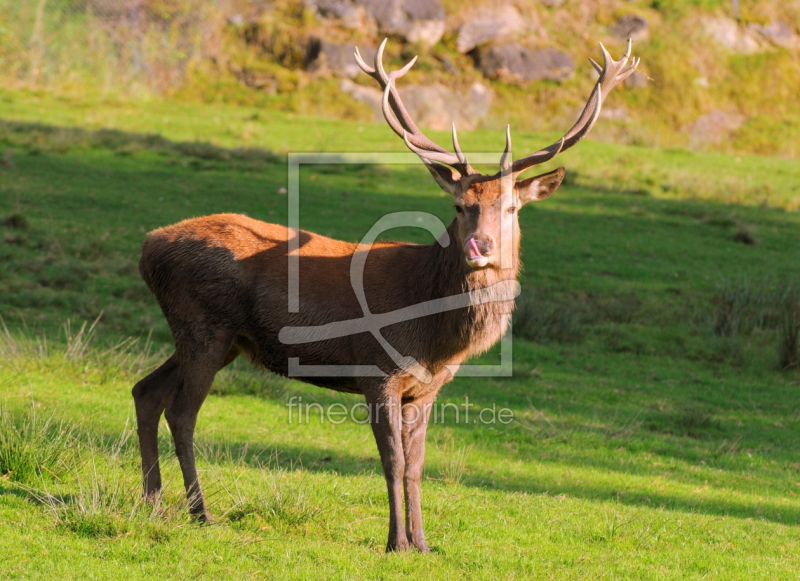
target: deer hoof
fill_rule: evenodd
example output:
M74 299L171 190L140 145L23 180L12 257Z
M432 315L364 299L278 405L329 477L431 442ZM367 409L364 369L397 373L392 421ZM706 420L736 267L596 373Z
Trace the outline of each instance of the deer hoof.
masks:
M408 550L410 546L408 542L404 539L401 541L388 541L386 549L386 553L399 552L404 552Z
M204 525L214 525L214 520L211 516L207 511L201 511L203 512L191 513L192 520L199 524Z
M426 543L426 541L423 535L417 535L410 534L408 537L409 544L415 548L422 553L429 553L431 552Z

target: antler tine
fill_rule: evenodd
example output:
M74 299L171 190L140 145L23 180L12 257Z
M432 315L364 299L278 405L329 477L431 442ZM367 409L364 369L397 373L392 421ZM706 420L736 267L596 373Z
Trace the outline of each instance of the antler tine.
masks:
M609 63L614 63L614 61L610 54L604 46L602 42L598 42L600 47L603 55L603 68L604 70L608 67ZM627 59L627 57L624 58Z
M357 46L353 48L355 48L354 56L357 63L362 70L369 75L372 76L376 73L375 69L367 64L363 59Z
M500 161L501 171L502 175L505 175L511 172L512 164L510 156L511 152L511 142L510 123L506 129L506 142L505 149Z
M393 131L400 136L411 150L419 156L453 167L463 175L475 173L458 146L456 137L454 143L456 154L452 154L429 139L419 130L403 104L397 91L395 81L407 73L417 60L416 55L412 60L399 70L387 73L382 61L387 40L385 38L376 52L373 68L364 61L357 48L355 54L355 59L360 68L378 82L383 92L382 101L382 111L387 122Z
M419 131L408 115L397 94L396 95L395 79L392 75L388 75L386 84L382 98L382 110L385 119L393 131L402 137L408 133L412 137ZM442 148L441 152L446 152ZM393 102L389 100L392 98Z
M637 69L640 62L640 58L634 58L632 61L630 66L626 70L621 73L617 75L620 80L624 80L631 76Z
M407 147L425 161L434 161L455 167L458 169L458 164L453 164L453 155L447 152L439 152L422 149L410 142L410 137L405 130L403 133L403 139Z
M638 58L634 58L631 64L627 69L623 70L631 57L632 43L629 38L625 52L619 61L615 62L601 42L600 46L603 56L603 63L602 68L597 62L590 58L590 62L600 75L582 112L573 127L557 142L528 156L513 162L512 169L515 175L531 167L552 159L557 154L570 148L582 139L591 130L599 115L604 97L618 84L626 79L633 73L640 62Z
M384 50L388 39L386 37L381 43L375 55L374 60L374 68L384 83L388 81L388 77L383 66L382 62Z
M466 157L463 153L460 147L458 140L456 128L455 123L452 123L452 138L454 150L459 161L461 165L467 166L469 165Z

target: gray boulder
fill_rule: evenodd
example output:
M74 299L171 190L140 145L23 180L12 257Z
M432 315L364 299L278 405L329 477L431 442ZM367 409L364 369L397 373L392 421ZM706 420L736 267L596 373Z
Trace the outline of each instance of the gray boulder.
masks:
M309 41L304 70L322 74L331 74L335 76L353 78L362 72L354 58L355 46L348 44L336 44L320 38L312 37ZM371 47L366 47L362 45L359 50L363 58L369 63L373 61L376 50Z
M630 38L633 42L641 41L647 39L649 35L649 27L647 21L641 16L629 14L620 18L608 28L611 33L620 40L624 41Z
M765 42L761 37L750 30L742 28L737 21L726 17L708 17L701 20L701 24L706 34L723 47L732 52L742 54L751 54L759 52L764 49Z
M529 48L513 43L481 49L477 56L477 65L485 77L492 79L499 79L506 82L525 83L543 79L558 81L563 81L571 77L574 73L575 64L569 55L554 48Z
M373 20L382 34L397 35L410 42L419 43L426 46L431 46L439 41L445 30L445 12L439 0L305 0L305 5L315 9L321 17L340 19L348 26L361 28L365 18Z
M466 22L460 27L456 43L457 50L461 53L467 53L479 45L500 38L514 35L523 31L525 25L522 16L514 6L508 5L483 5L468 15Z
M800 47L800 38L792 27L783 22L777 21L773 21L766 25L750 24L747 28L748 32L755 33L770 43L783 48L792 49Z
M411 42L419 43L426 46L431 46L437 43L445 31L446 17L444 9L439 0L356 0L357 3L365 7L370 15L376 20L380 30L385 33L398 35Z
M305 0L305 5L310 8L316 11L320 17L334 19L339 21L345 26L352 29L366 31L370 28L374 28L374 19L371 18L366 8L358 3L354 0Z

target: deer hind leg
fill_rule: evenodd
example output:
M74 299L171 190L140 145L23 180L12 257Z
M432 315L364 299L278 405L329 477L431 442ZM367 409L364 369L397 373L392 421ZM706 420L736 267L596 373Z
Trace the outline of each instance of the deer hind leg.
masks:
M180 385L180 372L175 353L165 363L135 385L132 392L135 402L137 421L137 426L142 464L143 482L143 492L145 500L154 501L161 491L161 479L158 455L158 426L161 415L166 407L169 400L178 389Z
M364 390L370 411L371 424L378 448L387 485L389 501L389 531L386 552L408 550L408 541L403 523L402 502L402 483L405 467L401 433L400 397L379 389L374 393Z
M197 474L193 444L193 439L198 413L210 389L216 373L238 355L238 350L232 346L234 334L224 331L218 333L210 343L203 345L194 343L191 350L184 351L178 350L181 380L179 388L167 406L165 416L172 433L189 503L189 511L195 519L206 522L210 520Z
M402 443L405 462L405 470L403 480L405 496L406 514L406 533L409 543L422 552L426 553L430 552L426 542L423 529L420 490L421 479L423 470L425 451L425 441L429 417L435 394L435 393L402 405L403 420L402 431Z

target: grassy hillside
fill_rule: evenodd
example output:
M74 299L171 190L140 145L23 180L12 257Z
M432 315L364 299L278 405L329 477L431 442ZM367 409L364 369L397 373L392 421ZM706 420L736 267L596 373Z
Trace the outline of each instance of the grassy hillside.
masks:
M508 123L521 130L550 131L567 127L587 95L593 74L586 57L599 58L597 42L602 40L616 55L624 44L614 27L621 17L639 17L647 21L647 34L635 42L635 53L642 58L641 71L651 79L645 87L619 87L608 107L614 111L595 135L620 143L797 157L800 117L795 95L800 94L799 36L800 8L797 1L760 0L745 2L722 0L606 0L549 2L510 0L519 16L520 31L510 40L532 46L552 47L568 54L576 64L574 77L562 82L538 81L522 86L484 78L476 68L474 55L457 52L458 29L488 2L482 0L442 1L446 14L446 32L439 42L428 48L393 38L386 56L392 67L419 53L420 61L403 83L440 84L462 90L476 81L487 83L495 93L492 108L480 126L497 129ZM369 122L373 112L341 91L339 78L304 71L306 49L313 36L339 43L377 46L385 34L369 26L349 27L339 20L319 18L300 0L264 3L191 0L143 0L136 2L93 0L42 0L24 3L0 0L0 74L9 86L146 98L156 95L177 95L185 100L252 105L272 110ZM715 112L736 121L717 138L707 140L704 131L693 128L698 119ZM753 31L776 25L786 34L777 45ZM716 19L726 19L728 47L709 31ZM747 39L758 48L737 49ZM355 82L370 85L363 74ZM260 79L255 85L243 71Z
M139 578L392 579L399 578L790 579L800 567L800 479L796 449L800 449L799 354L791 342L799 298L800 213L785 210L797 196L797 164L771 158L701 154L587 142L562 157L571 178L553 198L522 210L523 297L514 325L514 377L457 379L443 390L440 402L512 409L515 420L507 425L448 421L431 426L422 501L432 555L383 555L386 520L385 488L370 430L356 423L289 423L286 404L292 396L321 404L359 400L254 372L239 363L222 373L200 415L197 442L203 477L218 523L208 528L190 524L183 510L180 475L165 428L162 432L166 494L162 507L141 506L130 387L165 356L170 345L166 325L136 271L140 243L149 229L192 216L232 210L277 223L286 219L286 168L281 156L288 151L399 151L402 145L383 127L301 117L236 106L55 98L44 93L3 92L0 131L0 312L9 331L0 334L0 553L4 578ZM419 166L323 166L302 171L302 227L355 241L388 211L423 209L449 221L453 208ZM501 141L494 131L463 136L465 150ZM553 137L519 132L514 142L531 149ZM410 229L392 234L423 243L426 237ZM497 349L481 360L496 363Z

